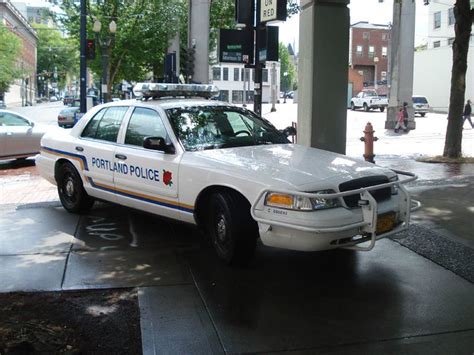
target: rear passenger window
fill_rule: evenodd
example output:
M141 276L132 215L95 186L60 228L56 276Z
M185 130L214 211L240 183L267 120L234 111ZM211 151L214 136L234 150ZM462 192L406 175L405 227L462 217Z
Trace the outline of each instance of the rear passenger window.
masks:
M118 133L123 119L129 107L111 107L102 110L98 113L94 117L88 124L82 133L82 137L92 138L105 141L116 142Z

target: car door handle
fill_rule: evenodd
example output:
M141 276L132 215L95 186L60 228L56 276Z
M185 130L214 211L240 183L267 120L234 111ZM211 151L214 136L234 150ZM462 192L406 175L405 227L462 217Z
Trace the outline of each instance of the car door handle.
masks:
M127 156L120 154L115 154L115 157L118 159L122 160L126 160L127 158Z
M78 151L83 152L84 150L84 148L80 146L76 146L75 149Z

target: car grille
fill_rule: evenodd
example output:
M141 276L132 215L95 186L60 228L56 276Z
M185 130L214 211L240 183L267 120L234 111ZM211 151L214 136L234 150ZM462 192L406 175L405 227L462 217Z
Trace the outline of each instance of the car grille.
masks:
M343 183L339 185L339 190L342 192L368 187L376 185L388 183L389 179L385 176L370 176L349 181ZM390 199L391 195L391 187L382 188L370 191L370 193L374 198L378 202ZM349 208L353 208L358 207L358 202L360 199L360 194L356 194L343 197L346 204Z

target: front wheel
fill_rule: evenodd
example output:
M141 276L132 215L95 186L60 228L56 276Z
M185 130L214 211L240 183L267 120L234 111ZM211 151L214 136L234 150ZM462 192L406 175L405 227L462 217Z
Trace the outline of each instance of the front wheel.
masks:
M420 113L421 117L425 117L426 112L425 114L425 112L422 112Z
M86 192L83 186L82 179L73 165L69 163L66 163L61 166L57 179L58 192L60 200L63 206L68 212L77 213L88 211L93 206L94 200Z
M350 107L353 112L355 110L355 106L354 102L351 102Z
M386 107L380 107L380 112L384 112L385 108Z
M368 105L366 104L368 103L364 103L363 106L365 112L368 112L370 109Z
M213 245L219 257L228 264L244 264L249 262L254 256L258 234L258 228L257 224L252 218L250 214L250 205L244 198L233 192L219 192L212 195L210 199L210 215L208 221L208 227Z

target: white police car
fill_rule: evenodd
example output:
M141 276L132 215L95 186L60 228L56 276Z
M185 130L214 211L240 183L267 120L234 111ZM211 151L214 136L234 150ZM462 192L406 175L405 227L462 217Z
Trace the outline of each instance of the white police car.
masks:
M36 163L42 176L57 186L60 199L65 209L71 212L83 212L91 207L95 198L102 199L204 227L210 235L219 256L227 262L244 261L252 257L258 236L265 245L296 250L311 251L338 248L371 250L376 240L408 228L411 211L415 206L403 184L416 178L412 174L399 173L342 155L289 143L286 135L250 111L224 103L203 99L176 98L190 95L209 98L217 93L216 88L209 85L139 84L135 89L145 99L115 102L96 107L85 115L72 130L48 134L43 137L41 154L37 156Z

